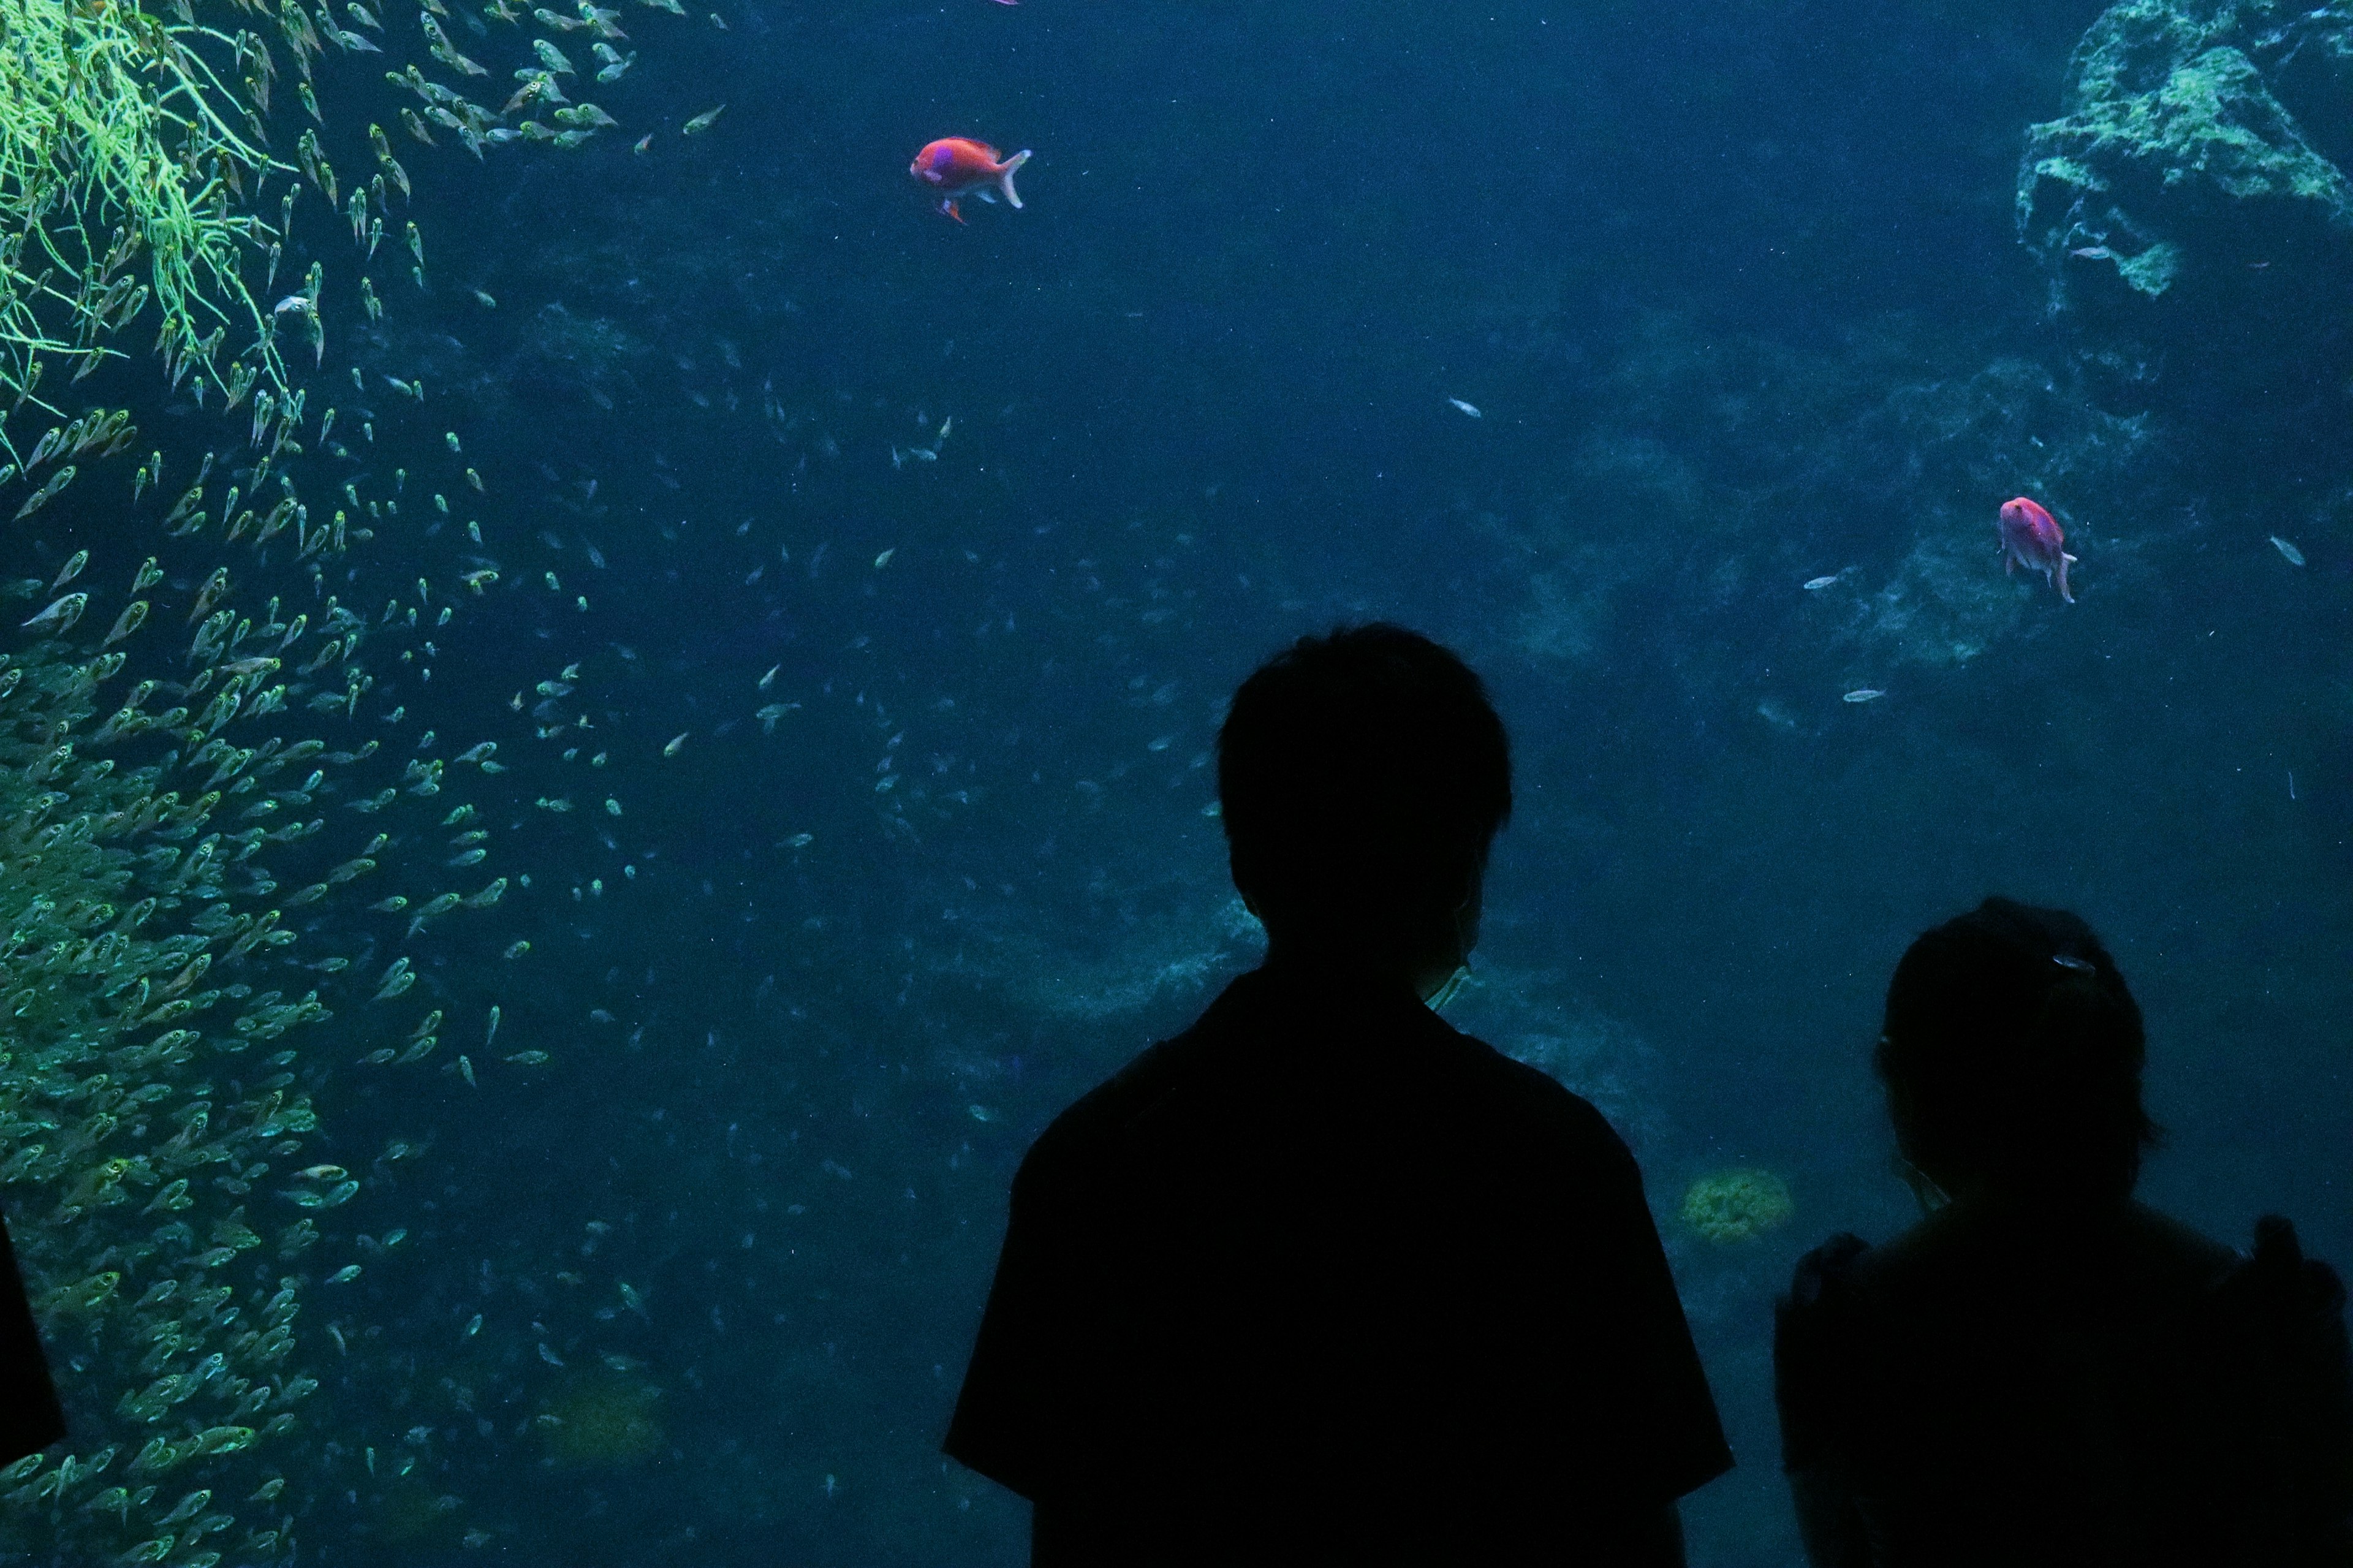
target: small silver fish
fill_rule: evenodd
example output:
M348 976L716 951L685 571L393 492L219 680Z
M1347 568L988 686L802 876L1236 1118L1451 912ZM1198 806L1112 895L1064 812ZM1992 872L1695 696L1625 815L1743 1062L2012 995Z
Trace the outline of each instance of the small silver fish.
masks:
M1816 576L1801 584L1804 591L1813 592L1821 590L1837 583L1841 579L1838 574Z
M2271 535L2270 541L2283 557L2293 566L2303 567L2306 564L2306 557L2299 548L2288 540L2276 535Z
M1446 399L1450 405L1469 417L1477 418L1483 417L1482 410L1469 402L1454 397Z
M1843 694L1842 700L1848 703L1866 703L1879 699L1886 695L1883 690L1877 689L1862 688L1848 691Z

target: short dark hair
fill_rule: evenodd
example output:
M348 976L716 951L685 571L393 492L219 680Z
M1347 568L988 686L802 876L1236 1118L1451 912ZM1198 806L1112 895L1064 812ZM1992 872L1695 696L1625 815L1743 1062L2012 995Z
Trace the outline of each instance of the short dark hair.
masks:
M1404 928L1457 908L1512 806L1508 737L1479 679L1456 655L1419 633L1376 622L1303 638L1262 665L1240 687L1219 736L1219 793L1236 878L1270 925L1358 941L1414 940Z
M2143 1154L2161 1138L2141 1102L2145 1037L2142 1016L2111 955L2083 920L2072 913L1991 897L1974 910L1934 928L1911 944L1891 981L1875 1066L1888 1090L1892 1119L1905 1160L1948 1193L1975 1183L2020 1195L2123 1198L2132 1192Z

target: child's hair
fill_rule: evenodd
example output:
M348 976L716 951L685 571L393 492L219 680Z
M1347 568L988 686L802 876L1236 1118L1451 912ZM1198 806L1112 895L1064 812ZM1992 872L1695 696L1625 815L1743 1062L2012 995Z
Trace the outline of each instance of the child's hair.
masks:
M2133 1190L2143 1155L2160 1137L2140 1098L2146 1043L2141 1015L2110 954L2080 917L1992 897L1974 910L1925 932L1906 952L1891 983L1874 1065L1886 1086L1900 1151L1911 1167L1950 1196L1970 1189L2072 1199L2124 1198Z

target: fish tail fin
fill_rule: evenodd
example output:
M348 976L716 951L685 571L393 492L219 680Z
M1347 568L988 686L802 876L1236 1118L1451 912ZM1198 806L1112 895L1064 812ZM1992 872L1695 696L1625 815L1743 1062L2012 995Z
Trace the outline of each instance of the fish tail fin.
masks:
M1014 174L1031 156L1030 150L1021 150L1004 163L997 174L997 183L1008 205L1018 211L1023 205L1015 188Z
M2052 573L2052 581L2063 602L2071 605L2075 602L2070 590L2067 579L2067 566L2077 558L2063 552Z

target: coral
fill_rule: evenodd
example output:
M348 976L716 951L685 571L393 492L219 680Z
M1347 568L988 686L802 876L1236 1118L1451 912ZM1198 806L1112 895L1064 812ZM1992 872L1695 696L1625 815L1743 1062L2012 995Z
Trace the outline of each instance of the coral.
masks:
M1746 1241L1788 1221L1794 1211L1790 1193L1782 1179L1767 1170L1747 1168L1728 1171L1694 1180L1686 1189L1679 1213L1684 1224L1706 1240L1721 1244Z
M2030 129L2017 187L2018 230L2050 279L2052 317L2064 329L2096 391L2120 412L2168 402L2287 421L2306 416L2315 396L2338 407L2353 347L2334 307L2353 253L2353 184L2344 167L2353 138L2353 14L2333 6L2309 10L2266 0L2125 0L2102 15L2076 46L2062 117Z

